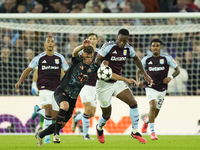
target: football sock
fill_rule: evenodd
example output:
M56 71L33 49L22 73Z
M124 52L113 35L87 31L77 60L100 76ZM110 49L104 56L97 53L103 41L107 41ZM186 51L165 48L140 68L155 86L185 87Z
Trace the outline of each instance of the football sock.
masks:
M149 125L151 133L154 133L155 132L154 127L154 123L149 123Z
M149 121L149 117L147 117L147 120L146 118L145 123L147 123L148 125Z
M75 122L76 122L82 119L83 115L83 113L78 114L75 118Z
M44 120L44 129L48 128L49 125L52 124L52 116L49 116L45 115ZM46 138L44 139L49 138L50 138L50 135L48 135L44 137Z
M66 111L62 109L60 109L57 116L56 120L55 129L55 133L54 131L55 135L57 133L59 136L59 132L62 127L62 123L65 122L65 116L67 115L67 111Z
M103 130L103 126L106 124L107 120L103 118L102 114L99 118L98 123L97 129L99 130Z
M40 109L36 112L39 114L45 117L45 109Z
M82 117L83 131L83 136L85 137L88 133L90 122L89 118L91 117L85 114L84 113Z
M133 131L134 135L138 130L139 117L139 113L137 105L133 106L135 107L130 108L130 116L132 124Z
M47 135L49 135L53 133L54 133L55 129L55 124L57 123L52 123L54 124L49 125L49 127L39 133L39 137L42 138Z
M44 128L43 127L44 117L43 115L40 115L40 127Z

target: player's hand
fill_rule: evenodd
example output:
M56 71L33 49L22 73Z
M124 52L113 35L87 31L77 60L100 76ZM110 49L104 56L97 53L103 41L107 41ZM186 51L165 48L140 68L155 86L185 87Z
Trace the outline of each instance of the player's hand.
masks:
M91 43L88 39L85 39L82 44L83 44L84 47L90 46L90 42Z
M168 84L172 79L170 77L166 77L163 81L164 84Z
M15 89L18 89L21 83L19 82L18 81L15 85Z
M137 83L134 79L126 79L126 82L130 84L133 84L134 86L138 84Z
M144 78L146 82L152 86L153 85L155 85L153 82L152 78L147 74L144 74Z
M104 60L103 63L105 66L108 66L109 62L110 61Z
M139 81L141 82L138 82L138 87L141 88L143 87L143 82Z
M31 91L32 95L38 95L39 91L38 90L36 82L32 82L32 87Z

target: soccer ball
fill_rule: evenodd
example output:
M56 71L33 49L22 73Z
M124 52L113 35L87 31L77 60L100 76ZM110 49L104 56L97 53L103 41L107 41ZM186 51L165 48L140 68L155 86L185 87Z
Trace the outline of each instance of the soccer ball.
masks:
M112 77L112 69L108 66L102 66L98 69L97 74L98 78L101 80L107 81L108 80Z

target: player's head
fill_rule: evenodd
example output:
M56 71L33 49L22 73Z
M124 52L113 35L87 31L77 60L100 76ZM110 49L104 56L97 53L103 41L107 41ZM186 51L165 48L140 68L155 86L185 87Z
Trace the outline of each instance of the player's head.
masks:
M52 51L53 51L55 46L54 39L52 36L48 36L46 39L44 46L45 44L45 48L46 50L51 52Z
M123 49L126 44L127 44L129 37L129 31L126 29L120 29L117 36L117 43L119 47L119 48Z
M162 48L162 44L163 44L161 40L157 38L156 38L152 40L150 44L151 46L151 50L153 54L153 56L158 57L156 56L160 56L160 52Z
M87 65L90 65L92 62L94 54L94 48L92 46L88 46L84 48L83 51L82 55L83 59L83 63Z
M88 38L91 43L91 47L92 46L95 48L98 42L98 35L94 33L89 33L87 36L87 40Z

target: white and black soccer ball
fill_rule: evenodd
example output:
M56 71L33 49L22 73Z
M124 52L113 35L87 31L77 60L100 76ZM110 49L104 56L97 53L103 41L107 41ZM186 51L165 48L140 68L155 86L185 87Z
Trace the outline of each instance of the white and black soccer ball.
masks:
M107 81L108 80L112 77L112 69L108 66L102 66L98 69L97 74L98 78L101 80Z

